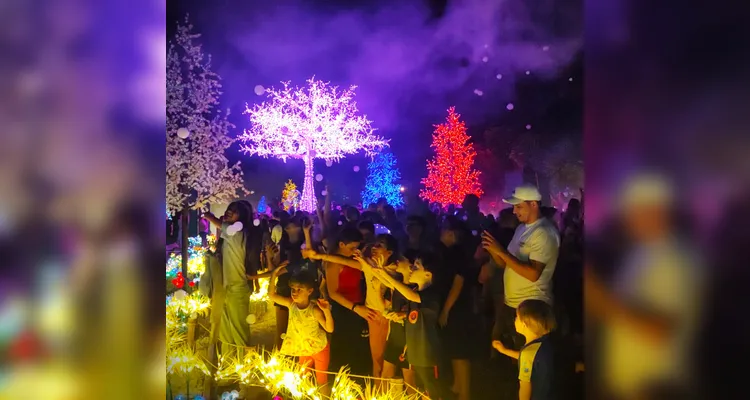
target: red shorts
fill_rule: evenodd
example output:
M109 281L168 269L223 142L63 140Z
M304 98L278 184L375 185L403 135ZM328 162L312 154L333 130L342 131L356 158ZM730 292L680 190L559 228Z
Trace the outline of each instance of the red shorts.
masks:
M328 373L327 375L330 359L330 342L325 348L316 354L311 356L299 356L299 363L304 366L309 368L312 364L312 368L316 370L316 378L318 385L322 386L328 382Z

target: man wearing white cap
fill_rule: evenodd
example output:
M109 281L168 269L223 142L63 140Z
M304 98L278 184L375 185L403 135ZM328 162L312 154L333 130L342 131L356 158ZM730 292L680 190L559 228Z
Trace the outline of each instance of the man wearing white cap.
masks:
M553 223L541 215L541 195L535 186L518 186L511 197L502 201L513 206L513 211L520 223L507 249L503 249L489 233L485 231L482 236L483 246L490 254L495 264L504 270L504 286L505 308L497 314L502 320L496 322L493 331L493 340L503 340L509 348L518 349L524 342L515 331L514 322L518 305L523 301L532 299L541 300L551 305L553 301L552 292L552 279L558 256L560 241L559 233Z

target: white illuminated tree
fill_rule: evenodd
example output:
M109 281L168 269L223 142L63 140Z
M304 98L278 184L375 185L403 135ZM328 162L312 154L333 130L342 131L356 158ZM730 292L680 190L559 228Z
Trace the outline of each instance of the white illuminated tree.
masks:
M173 214L182 213L183 275L187 276L187 216L190 209L203 209L212 203L227 203L246 193L239 161L231 167L225 153L235 140L229 136L229 129L235 126L228 121L229 111L223 112L218 108L221 89L220 76L211 70L211 57L204 55L200 44L194 43L201 35L193 33L187 17L184 25L179 25L174 42L170 43L167 56L167 72L166 179L166 202L168 211Z
M245 114L249 115L251 127L238 137L242 141L241 150L246 154L264 157L272 156L285 161L290 158L303 160L305 168L302 197L300 203L300 209L313 212L316 208L316 201L313 183L313 159L318 158L337 161L349 154L353 154L363 150L370 157L389 144L388 141L375 134L370 122L365 115L359 115L354 96L355 85L344 91L314 78L308 79L306 88L290 87L288 82L282 82L283 89L265 89L268 101L252 107L246 106Z

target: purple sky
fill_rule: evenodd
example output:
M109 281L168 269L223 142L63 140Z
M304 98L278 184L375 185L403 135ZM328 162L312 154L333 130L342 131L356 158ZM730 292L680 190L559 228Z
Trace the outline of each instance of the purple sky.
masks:
M405 179L417 182L423 176L434 124L443 122L448 106L455 105L469 127L481 127L509 112L504 106L515 99L516 83L519 78L527 79L526 71L538 79L554 78L569 63L580 47L582 10L568 1L539 0L535 1L477 0L449 1L442 18L432 18L432 11L424 1L365 1L363 6L344 10L320 6L321 1L285 1L263 2L228 1L209 2L187 0L169 10L170 22L189 11L207 51L212 54L215 68L224 80L223 106L231 108L239 130L247 125L247 118L240 115L246 104L263 100L252 91L256 85L277 86L284 79L301 86L310 75L342 86L357 85L357 99L360 111L367 114L381 134L390 139ZM283 168L280 161L265 161L256 171L269 183L301 178L301 166L293 161ZM365 176L351 176L352 165L346 164L339 169L347 172L334 178L339 181L357 180L352 186L361 187ZM348 160L364 168L365 159L356 157ZM475 95L475 89L482 90L483 96ZM321 163L315 168L325 174Z

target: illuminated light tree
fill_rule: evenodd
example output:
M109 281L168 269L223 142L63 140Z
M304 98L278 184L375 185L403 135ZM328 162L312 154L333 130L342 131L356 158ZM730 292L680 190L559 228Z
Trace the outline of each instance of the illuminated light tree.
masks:
M369 174L366 180L365 189L361 194L363 207L376 203L379 198L385 198L390 205L394 207L399 207L403 206L403 199L400 184L395 183L402 178L396 165L397 161L394 155L389 152L384 152L377 155L368 165Z
M287 211L294 206L296 210L299 205L300 192L298 191L295 183L291 179L286 183L282 193L282 205L284 210Z
M252 107L246 106L245 114L249 115L251 126L239 138L242 142L241 149L245 154L280 158L285 162L290 158L303 160L305 167L302 196L300 203L300 209L311 212L316 210L316 199L313 182L314 172L313 162L315 158L337 161L349 154L354 154L363 150L369 157L388 145L388 141L374 134L374 129L365 115L359 115L354 95L355 86L341 91L325 82L310 78L305 88L290 87L288 82L282 82L283 89L266 89L268 101Z
M257 212L259 213L263 213L265 212L267 207L266 200L265 196L262 196L257 206Z
M468 142L470 138L466 133L465 123L459 119L460 115L455 112L455 108L451 107L448 111L447 122L436 126L431 146L435 151L435 156L427 162L428 176L421 181L425 188L420 191L420 197L432 203L437 203L444 207L451 205L460 205L466 195L472 193L478 196L483 194L479 180L480 172L472 168L476 154L472 144Z
M222 86L220 76L211 70L211 58L204 55L199 44L194 41L201 36L193 32L186 16L185 25L179 25L174 42L170 44L167 56L166 151L166 209L172 214L182 213L182 255L188 254L188 218L189 210L205 209L210 203L227 203L246 193L240 163L230 166L225 152L235 141L228 135L229 129L235 126L228 121L228 109L225 113L218 109ZM182 257L182 273L187 276L187 257Z

